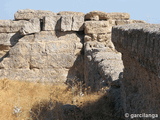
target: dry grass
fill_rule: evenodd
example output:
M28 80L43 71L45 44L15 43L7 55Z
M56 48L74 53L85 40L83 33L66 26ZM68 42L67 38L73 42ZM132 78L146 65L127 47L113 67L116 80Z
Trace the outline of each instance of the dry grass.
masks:
M41 107L39 109L43 108L39 105L43 106L44 101L50 102L52 103L67 104L72 104L76 105L80 107L85 110L90 108L85 106L96 103L103 95L104 94L92 94L81 96L77 95L73 95L73 91L69 89L68 89L67 85L59 85L36 83L27 82L19 81L14 81L8 80L4 79L6 80L0 80L0 120L36 120L36 118L33 119L33 116L31 116L31 113L36 111L31 111L37 107Z

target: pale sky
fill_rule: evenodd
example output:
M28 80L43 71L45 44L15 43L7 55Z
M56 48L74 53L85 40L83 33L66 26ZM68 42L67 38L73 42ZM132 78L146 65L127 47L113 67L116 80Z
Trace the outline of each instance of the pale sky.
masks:
M160 0L0 0L1 9L0 12L0 19L14 19L14 14L17 10L21 9L25 9L44 10L48 10L56 13L62 11L71 11L88 13L88 12L96 10L98 11L111 12L125 12L130 14L131 18L132 19L141 20L145 20L146 22L153 23L159 23L160 25Z

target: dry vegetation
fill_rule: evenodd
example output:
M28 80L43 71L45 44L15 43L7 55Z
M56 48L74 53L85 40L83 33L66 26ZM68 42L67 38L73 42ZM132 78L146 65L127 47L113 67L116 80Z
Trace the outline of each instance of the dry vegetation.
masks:
M73 94L73 90L69 89L67 85L58 85L37 83L14 81L8 80L4 79L6 80L0 80L0 120L49 120L44 118L51 115L54 115L54 119L57 120L63 120L62 115L61 106L66 104L70 104L78 106L81 110L83 114L83 118L73 118L76 120L104 120L107 119L103 117L109 116L111 111L108 109L111 107L107 102L107 96L101 93L94 93L90 94L84 93L84 95L82 96Z

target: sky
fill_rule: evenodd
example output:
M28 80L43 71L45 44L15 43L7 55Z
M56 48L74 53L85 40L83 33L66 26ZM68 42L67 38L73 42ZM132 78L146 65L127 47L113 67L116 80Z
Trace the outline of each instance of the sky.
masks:
M0 0L1 7L0 14L0 19L4 19L2 20L9 19L14 19L14 13L20 9L25 9L44 10L48 10L57 13L61 11L71 11L87 13L93 11L113 12L125 12L130 14L131 18L132 19L139 20L143 20L149 23L151 23L160 24L160 0Z

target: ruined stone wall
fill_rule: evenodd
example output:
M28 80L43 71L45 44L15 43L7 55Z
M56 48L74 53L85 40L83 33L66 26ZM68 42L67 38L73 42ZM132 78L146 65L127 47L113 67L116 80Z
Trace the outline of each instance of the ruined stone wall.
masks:
M0 20L0 78L5 78L15 80L40 81L38 82L65 82L68 78L72 79L74 77L78 77L79 79L83 79L83 56L81 55L81 51L83 47L83 32L84 14L76 12L61 12L57 14L49 11L31 10L19 10L15 15L15 20Z
M133 24L121 26L114 27L112 33L112 40L117 50L121 52L124 66L124 70L121 89L122 91L123 108L125 113L134 114L139 114L143 113L150 114L160 114L160 60L160 48L159 50L160 44L160 30L159 32L160 25L144 24L139 24ZM145 119L147 118L143 118L141 119Z
M42 82L62 82L71 81L75 79L84 81L87 87L90 86L94 90L98 90L104 86L108 86L109 82L119 79L119 74L123 72L123 66L121 58L121 54L115 50L113 43L111 41L111 34L112 26L141 22L143 21L134 20L130 20L130 15L126 13L107 13L98 11L94 11L86 14L79 12L64 12L54 13L50 11L33 10L27 9L17 11L14 16L16 18L13 20L0 20L0 77L1 79L5 78L9 79L18 80L37 81Z
M110 86L111 82L119 79L122 77L123 69L123 64L121 58L121 53L117 52L111 40L111 35L112 27L114 26L126 24L129 24L143 22L145 21L133 20L131 20L129 14L127 13L108 13L96 11L92 11L92 12L86 14L85 16L84 33L85 31L84 44L84 48L85 54L84 59L85 63L84 68L85 66L84 73L84 77L86 85L91 87L92 89L97 91L105 86Z

